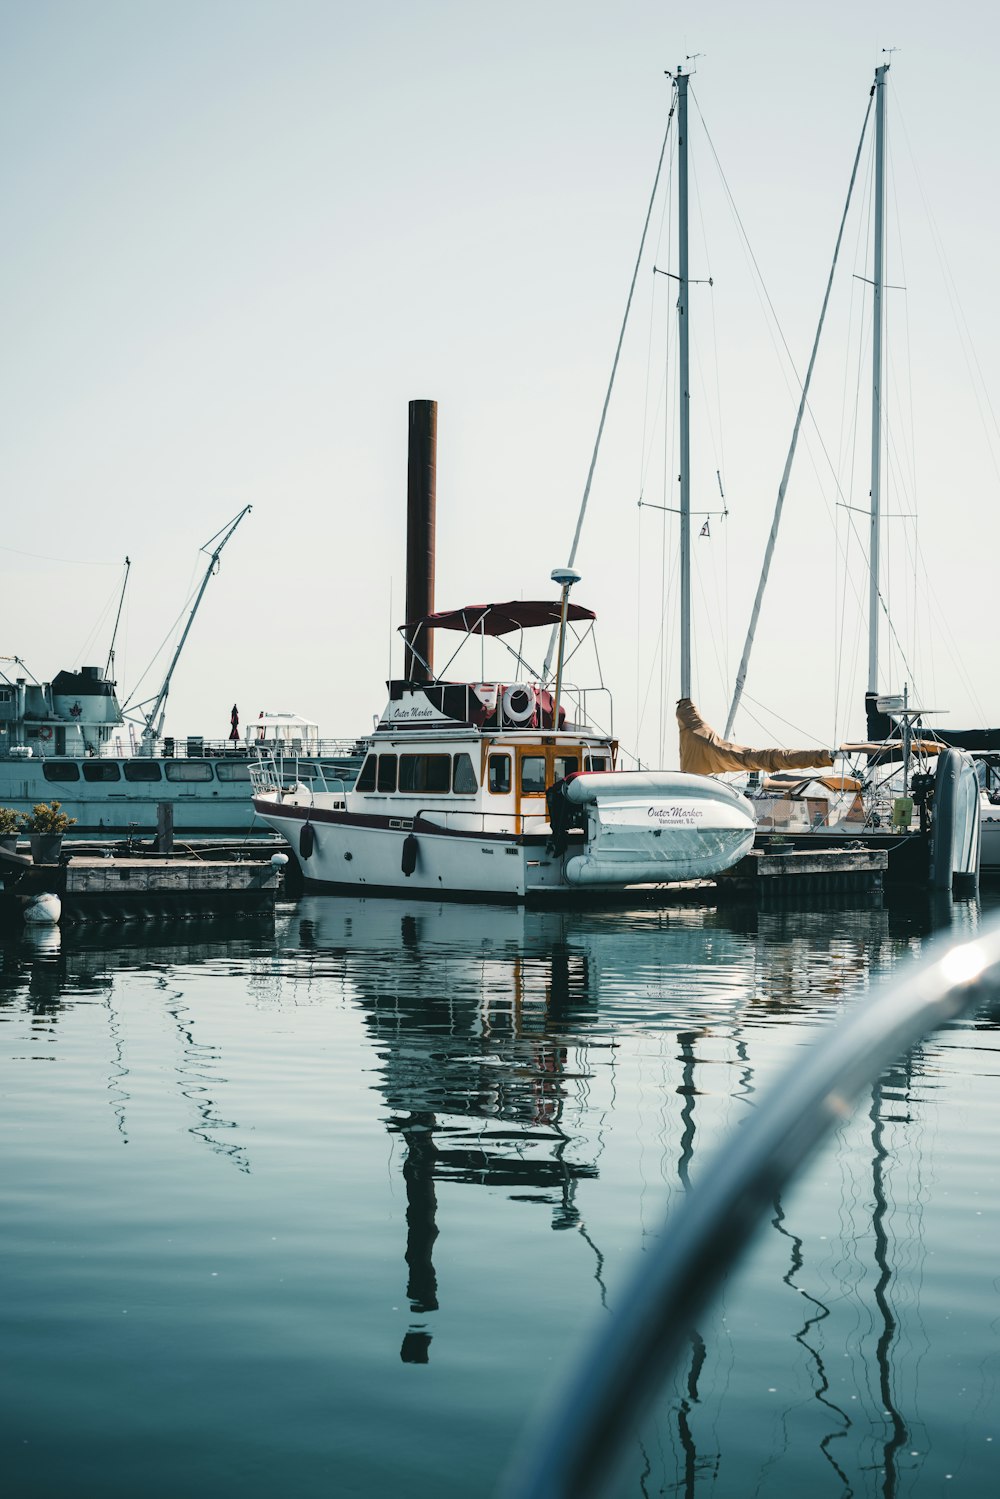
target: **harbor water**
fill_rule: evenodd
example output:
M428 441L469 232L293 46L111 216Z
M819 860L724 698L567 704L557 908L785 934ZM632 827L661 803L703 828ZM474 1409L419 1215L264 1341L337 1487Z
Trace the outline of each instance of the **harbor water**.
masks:
M669 1213L764 1094L842 1012L943 933L971 934L997 910L995 897L949 908L742 913L693 908L558 912L319 897L279 907L277 919L85 927L8 939L0 948L0 1276L0 1463L11 1499L272 1498L457 1499L493 1495L520 1441L617 1303L637 1260L661 1239ZM1000 1064L997 1005L953 1023L885 1073L793 1187L776 1200L750 1253L698 1325L650 1420L626 1439L620 1494L990 1496L1000 1491Z

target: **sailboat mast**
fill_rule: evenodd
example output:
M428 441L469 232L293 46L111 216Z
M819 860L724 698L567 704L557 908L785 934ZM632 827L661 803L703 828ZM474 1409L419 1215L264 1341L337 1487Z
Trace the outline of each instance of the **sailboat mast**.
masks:
M885 191L884 167L885 147L885 83L890 64L878 66L875 75L876 107L874 236L873 283L873 334L871 506L869 558L870 579L869 602L869 653L868 692L878 694L879 625L881 436L882 418L881 412L884 266L884 213Z
M678 276L679 288L677 305L679 342L680 518L680 697L691 697L691 576L690 527L690 393L689 370L689 280L688 257L688 77L679 67L676 74L678 134Z

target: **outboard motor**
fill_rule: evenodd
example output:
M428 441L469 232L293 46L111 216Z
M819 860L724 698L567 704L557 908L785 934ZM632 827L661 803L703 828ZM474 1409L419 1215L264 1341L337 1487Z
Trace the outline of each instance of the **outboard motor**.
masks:
M548 818L552 831L552 836L547 849L557 857L566 851L569 841L568 835L571 829L579 828L585 831L587 824L586 811L584 807L572 804L566 799L565 788L574 777L570 776L555 782L546 791L546 803Z

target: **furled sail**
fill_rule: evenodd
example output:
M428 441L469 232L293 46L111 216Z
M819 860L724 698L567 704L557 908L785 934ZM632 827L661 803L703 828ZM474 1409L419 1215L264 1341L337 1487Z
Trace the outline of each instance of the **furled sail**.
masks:
M682 771L705 775L744 770L776 771L786 769L833 766L834 755L827 749L788 750L773 748L758 750L727 742L703 720L690 699L683 698L678 701L676 711L680 741L680 767Z

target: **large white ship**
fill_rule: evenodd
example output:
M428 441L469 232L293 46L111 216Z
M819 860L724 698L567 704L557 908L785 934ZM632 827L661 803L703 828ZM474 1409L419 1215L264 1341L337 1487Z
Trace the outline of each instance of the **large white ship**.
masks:
M75 822L74 835L108 836L156 834L162 805L170 808L174 833L179 836L242 835L254 828L249 769L251 756L267 751L279 776L340 791L353 782L364 748L349 741L322 741L315 725L292 714L261 714L241 739L212 741L192 736L180 741L166 736L149 745L149 752L127 753L130 743L115 685L98 665L59 673L49 682L30 681L19 661L11 671L0 664L0 805L28 814L37 803L55 799ZM256 831L268 831L257 821Z
M169 828L179 837L247 834L266 831L256 820L250 797L250 755L268 754L279 781L304 782L340 791L353 782L365 745L341 740L323 741L316 725L291 713L260 713L240 739L237 708L233 706L230 738L216 742L199 736L172 738L163 732L170 683L209 580L217 570L221 551L249 510L247 506L201 549L210 559L169 666L157 693L145 702L120 704L112 674L114 635L106 667L84 666L78 671L61 671L47 683L31 676L20 657L0 657L0 805L27 814L39 803L56 800L74 821L73 836L147 836Z

